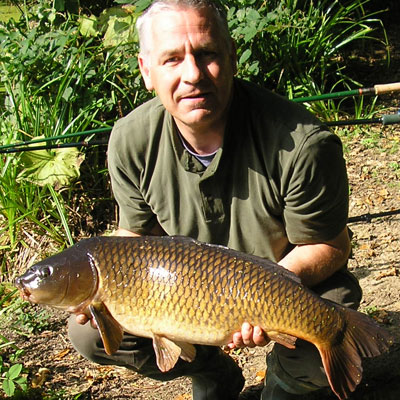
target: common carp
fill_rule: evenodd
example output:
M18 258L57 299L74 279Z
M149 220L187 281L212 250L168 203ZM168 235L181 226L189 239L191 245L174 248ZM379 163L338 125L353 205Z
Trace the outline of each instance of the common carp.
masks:
M362 374L361 357L377 356L388 349L392 341L391 335L366 315L323 299L304 286L294 274L270 261L220 246L207 244L185 237L163 237L144 236L136 238L124 237L97 237L83 240L71 247L34 265L15 281L24 299L71 312L91 314L97 325L107 353L111 354L118 349L124 331L139 336L152 338L158 366L162 372L171 369L180 357L191 362L197 353L193 344L222 345L231 342L233 333L240 330L243 322L261 326L271 339L293 349L297 337L314 344L319 350L328 380L334 393L341 399L345 399L361 380Z

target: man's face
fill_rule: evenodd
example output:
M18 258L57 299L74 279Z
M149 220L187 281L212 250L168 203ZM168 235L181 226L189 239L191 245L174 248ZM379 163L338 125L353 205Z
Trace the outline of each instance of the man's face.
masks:
M233 76L236 71L236 58L234 45L229 46L226 39L222 34L217 23L209 10L180 9L167 10L153 16L149 44L150 49L148 54L139 56L139 63L146 86L148 90L155 90L164 105L174 118L179 128L189 127L194 130L207 128L225 121L227 108L231 97L233 81Z

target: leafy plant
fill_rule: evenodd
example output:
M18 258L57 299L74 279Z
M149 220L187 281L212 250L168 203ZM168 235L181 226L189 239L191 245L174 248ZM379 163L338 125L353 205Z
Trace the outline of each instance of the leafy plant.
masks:
M42 138L50 140L46 143L63 145L67 142L75 140L64 135L107 125L123 113L133 108L136 102L148 95L138 93L141 86L135 52L136 47L129 35L125 36L125 41L116 43L111 39L123 36L119 27L133 24L135 16L131 10L125 9L119 13L115 10L104 13L90 35L83 28L83 16L61 14L46 1L40 1L37 6L26 9L23 18L0 26L0 60L1 82L4 88L3 101L0 105L0 143L5 144L21 142ZM81 171L80 166L85 157L83 149L70 148L10 154L0 158L0 233L7 233L0 244L10 251L14 250L20 239L21 225L31 222L39 235L48 235L61 244L66 243L72 244L74 240L69 224L67 204L72 204L77 188L70 185L79 180ZM97 169L90 179L97 183ZM92 139L92 135L77 139L88 141ZM82 203L81 208L87 207L87 203ZM99 165L104 174L104 167Z
M13 362L7 362L0 354L0 381L2 381L2 389L5 394L10 397L13 396L16 390L17 386L19 386L21 390L26 391L27 389L27 379L24 373L23 368L23 364L14 362L22 355L22 351L12 342L7 339L7 338L0 334L0 349L1 351L7 347L11 347L12 351L12 355L8 358Z
M32 306L29 302L25 301L17 294L17 290L10 285L0 284L0 325L6 325L21 335L26 336L43 331L49 327L49 320L50 314L45 310L38 311L35 306Z
M370 0L347 1L327 0L312 1L290 0L281 1L238 0L226 2L229 6L229 24L238 47L239 63L239 72L241 76L273 89L291 98L314 95L329 92L338 86L342 89L359 84L355 79L347 74L343 57L344 51L357 41L377 40L373 35L374 30L383 28L381 21L375 17L377 13L365 14L364 7Z

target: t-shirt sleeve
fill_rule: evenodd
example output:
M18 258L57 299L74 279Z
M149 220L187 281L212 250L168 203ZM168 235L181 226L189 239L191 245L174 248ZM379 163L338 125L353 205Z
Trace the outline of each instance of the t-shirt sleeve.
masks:
M150 207L144 199L140 189L140 176L143 166L140 165L140 161L137 156L139 152L133 150L136 148L129 141L129 135L122 129L117 124L112 131L108 148L108 166L113 194L119 207L119 227L130 230L139 234L148 234L157 221L155 216Z
M284 211L283 216L289 241L294 244L304 244L330 240L337 236L346 226L348 215L348 182L345 163L342 152L342 145L338 137L328 132L319 132L308 136L293 159L288 175L284 201Z

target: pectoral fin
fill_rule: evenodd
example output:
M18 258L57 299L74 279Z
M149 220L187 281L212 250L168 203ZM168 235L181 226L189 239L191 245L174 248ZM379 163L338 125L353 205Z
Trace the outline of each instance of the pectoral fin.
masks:
M288 348L293 349L295 348L295 343L297 339L296 337L283 333L275 331L266 331L266 333L270 339Z
M106 307L103 302L98 302L90 305L89 309L93 318L97 325L106 353L110 355L117 351L121 343L123 335L123 330L119 324L110 313Z
M157 364L159 368L162 372L166 372L173 368L177 362L180 357L186 361L193 361L196 354L196 350L194 346L188 343L180 342L175 342L163 336L155 334L153 336L153 345L156 356Z

